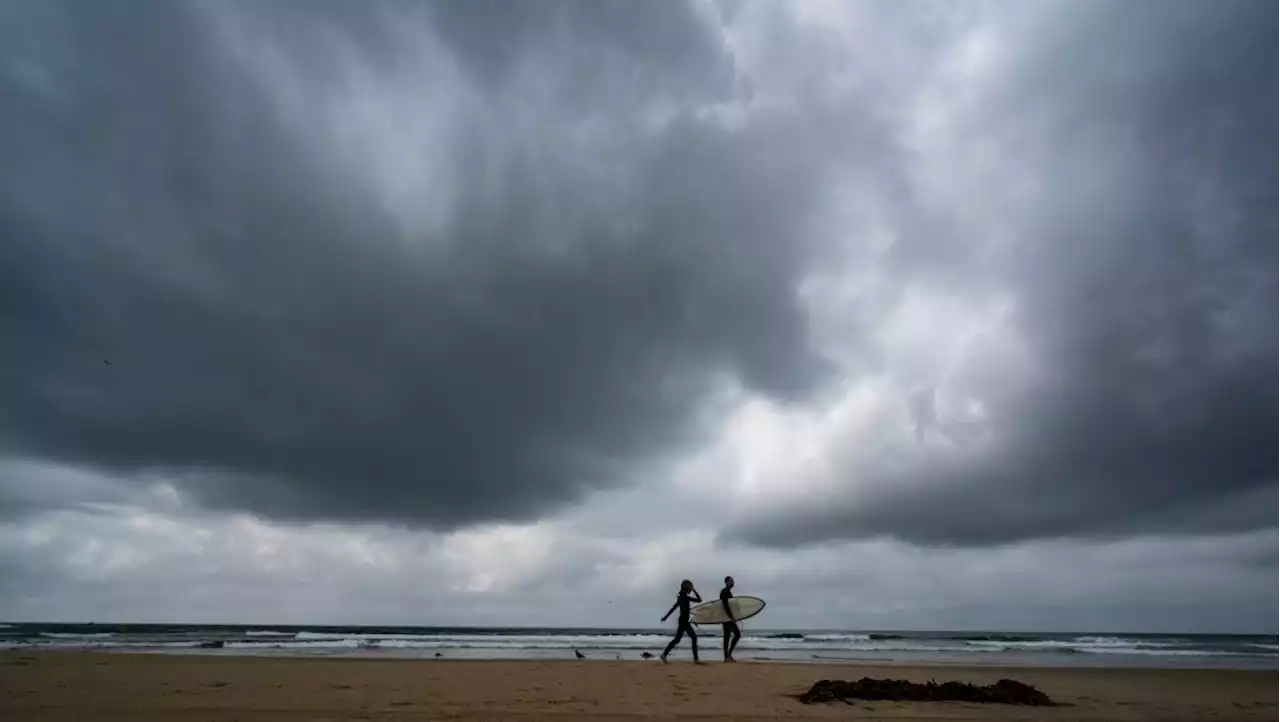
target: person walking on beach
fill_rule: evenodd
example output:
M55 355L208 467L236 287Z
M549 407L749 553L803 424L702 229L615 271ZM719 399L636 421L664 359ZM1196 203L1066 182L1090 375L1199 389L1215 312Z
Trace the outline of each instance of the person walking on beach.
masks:
M733 598L732 589L735 583L733 576L725 576L724 581L725 585L719 595L726 614L730 620L722 624L723 634L724 662L735 662L733 652L741 637L741 632L738 624L734 617L729 600Z
M669 654L687 633L691 643L694 662L699 663L697 643L697 635L690 621L690 601L703 602L691 581L686 579L682 581L675 604L662 618L662 622L666 621L672 613L679 609L678 623L676 634L667 646L660 658L664 664Z

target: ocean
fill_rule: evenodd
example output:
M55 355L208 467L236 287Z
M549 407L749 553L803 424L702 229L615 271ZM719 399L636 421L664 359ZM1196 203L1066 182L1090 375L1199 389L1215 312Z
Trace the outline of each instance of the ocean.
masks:
M659 654L669 639L670 632L658 629L376 627L360 626L79 624L0 624L0 649L121 651L184 654L386 657L473 659L568 659L576 649L591 659L640 659L643 653ZM1276 635L1197 635L880 631L876 632L828 630L792 631L747 628L735 655L739 660L992 665L1195 667L1277 669L1278 649ZM717 660L720 654L719 626L700 628L700 646L704 659ZM672 658L688 659L689 643L683 640Z

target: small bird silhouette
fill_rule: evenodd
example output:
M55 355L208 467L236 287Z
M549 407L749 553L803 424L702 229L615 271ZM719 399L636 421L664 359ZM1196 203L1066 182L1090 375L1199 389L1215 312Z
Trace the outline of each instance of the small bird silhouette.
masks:
M654 658L652 654L648 652L645 652L641 655L643 659L649 659Z
M586 658L581 652L575 649L574 652L577 659L582 660Z
M434 656L434 658L439 659L443 657L442 653L438 652L436 652Z

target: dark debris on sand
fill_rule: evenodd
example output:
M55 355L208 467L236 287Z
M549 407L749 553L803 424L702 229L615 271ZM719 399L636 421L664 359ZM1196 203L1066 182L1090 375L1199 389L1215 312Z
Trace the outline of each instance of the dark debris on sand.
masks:
M822 680L814 684L808 691L796 696L800 702L807 704L841 701L851 704L857 700L929 701L933 702L952 701L1038 706L1058 706L1047 695L1030 685L1003 678L992 685L979 686L953 681L938 684L932 681L922 684L905 680L875 679L865 677L858 681Z

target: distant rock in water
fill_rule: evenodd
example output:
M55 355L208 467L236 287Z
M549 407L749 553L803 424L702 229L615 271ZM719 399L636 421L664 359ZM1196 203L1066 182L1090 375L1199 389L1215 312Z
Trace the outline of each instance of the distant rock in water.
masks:
M199 643L198 648L205 649L221 649L225 647L225 642L221 640L215 640L213 641L206 641Z
M1007 679L1001 679L993 685L980 686L952 681L939 684L932 681L922 684L905 680L875 679L865 677L858 681L822 680L814 684L808 691L796 696L800 702L807 704L843 701L851 705L853 700L879 700L936 702L955 701L1035 706L1059 706L1046 695L1030 685Z

